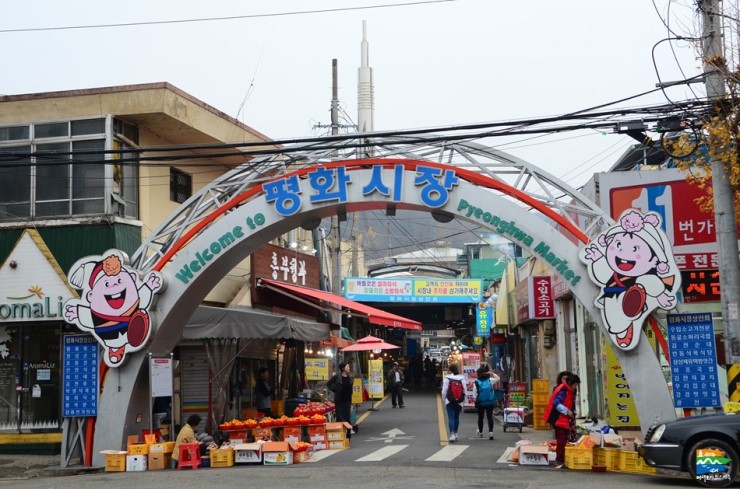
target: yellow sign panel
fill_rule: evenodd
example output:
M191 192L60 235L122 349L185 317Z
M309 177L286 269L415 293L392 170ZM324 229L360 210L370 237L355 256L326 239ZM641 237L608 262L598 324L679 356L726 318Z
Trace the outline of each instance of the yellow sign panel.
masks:
M306 380L329 380L329 358L305 358L305 374Z
M482 280L430 280L416 279L414 282L414 295L417 297L462 297L468 299L472 297L476 298L482 296Z
M627 382L621 366L618 361L610 343L604 342L604 348L606 352L606 363L607 369L605 385L606 389L606 394L609 416L609 425L616 427L639 427L640 425L632 393Z
M370 388L369 395L371 399L382 399L384 395L383 374L383 359L375 359L369 360L368 365L369 386Z
M362 379L356 377L353 381L352 393L351 404L359 404L363 403L363 399L362 390L363 388L362 383Z

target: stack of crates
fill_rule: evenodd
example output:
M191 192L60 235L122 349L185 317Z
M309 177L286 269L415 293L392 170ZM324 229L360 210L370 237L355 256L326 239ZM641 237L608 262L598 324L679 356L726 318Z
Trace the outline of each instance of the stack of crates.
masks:
M619 450L619 457L618 470L622 472L637 473L652 474L656 474L656 469L647 465L637 452L630 450Z
M574 446L566 446L565 451L565 466L570 469L575 470L591 470L593 463L593 452L592 448L578 448Z
M593 449L593 461L594 465L603 466L609 471L619 471L620 469L621 452L623 452L617 448L595 447Z
M533 379L532 382L533 410L533 428L539 430L551 429L550 425L542 419L548 404L550 395L549 388L549 381L546 379Z

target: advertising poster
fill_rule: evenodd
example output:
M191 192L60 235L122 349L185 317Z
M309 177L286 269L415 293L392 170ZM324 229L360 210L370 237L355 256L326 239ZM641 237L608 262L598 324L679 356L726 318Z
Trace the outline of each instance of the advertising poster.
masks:
M466 352L462 354L463 361L462 372L464 379L466 395L465 401L463 404L463 409L475 408L475 397L476 395L474 383L477 378L477 371L480 366L480 354L476 352L468 353Z
M527 389L527 382L509 382L508 387L509 398L508 407L518 407L526 405Z
M675 408L696 408L721 406L713 320L711 313L681 313L667 315L667 327L674 401Z
M321 381L325 381L329 380L329 358L305 358L305 376L307 381L316 380Z
M382 399L384 395L383 374L383 359L375 359L369 360L368 365L369 387L370 387L369 394L371 399Z
M604 348L606 356L606 377L605 382L607 403L609 416L608 420L610 425L616 427L629 427L640 426L633 397L620 364L610 344L605 341Z
M363 384L362 379L358 378L354 378L353 383L351 403L354 404L359 404L363 403Z

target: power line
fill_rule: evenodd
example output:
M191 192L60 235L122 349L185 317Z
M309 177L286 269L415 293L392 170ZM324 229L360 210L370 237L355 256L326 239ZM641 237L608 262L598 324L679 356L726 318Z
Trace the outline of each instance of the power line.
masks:
M126 148L116 150L48 151L31 153L27 152L0 151L0 160L6 168L32 165L28 158L49 159L43 165L90 164L137 164L144 167L149 162L171 162L197 158L213 158L301 153L308 151L362 148L371 145L379 147L448 141L460 141L519 135L542 134L551 134L582 129L614 129L619 122L613 117L626 115L639 116L645 124L654 123L670 114L675 114L677 110L684 114L690 110L705 113L712 108L705 102L690 101L684 103L626 109L616 109L610 112L586 113L588 109L564 115L517 121L492 122L409 130L391 131L363 134L361 138L356 134L268 141ZM128 154L138 154L133 158L122 157L113 161L88 158L81 160L59 160L60 156L98 156L109 155L122 156ZM220 162L190 162L188 166L224 166ZM558 124L566 119L588 120L582 123ZM188 152L185 154L151 155L165 152ZM193 151L213 151L203 154Z
M421 1L390 4L385 4L351 7L341 7L337 8L282 12L277 12L262 14L255 14L231 16L211 17L171 20L118 23L71 26L6 29L0 29L0 33L13 33L92 29L143 26L208 22L262 18L294 16L301 15L331 13L349 11L355 11L413 6L420 5L455 2L459 0L419 0Z

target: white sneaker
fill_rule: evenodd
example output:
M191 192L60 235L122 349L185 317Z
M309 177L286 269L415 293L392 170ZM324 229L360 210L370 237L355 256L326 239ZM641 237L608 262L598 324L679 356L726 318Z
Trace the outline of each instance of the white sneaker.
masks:
M455 433L451 433L449 437L449 442L453 442L457 441L457 434Z
M482 432L480 430L476 430L476 434L478 438L482 438L483 436Z
M490 431L488 436L489 440L493 440L494 439L494 435L492 431Z

